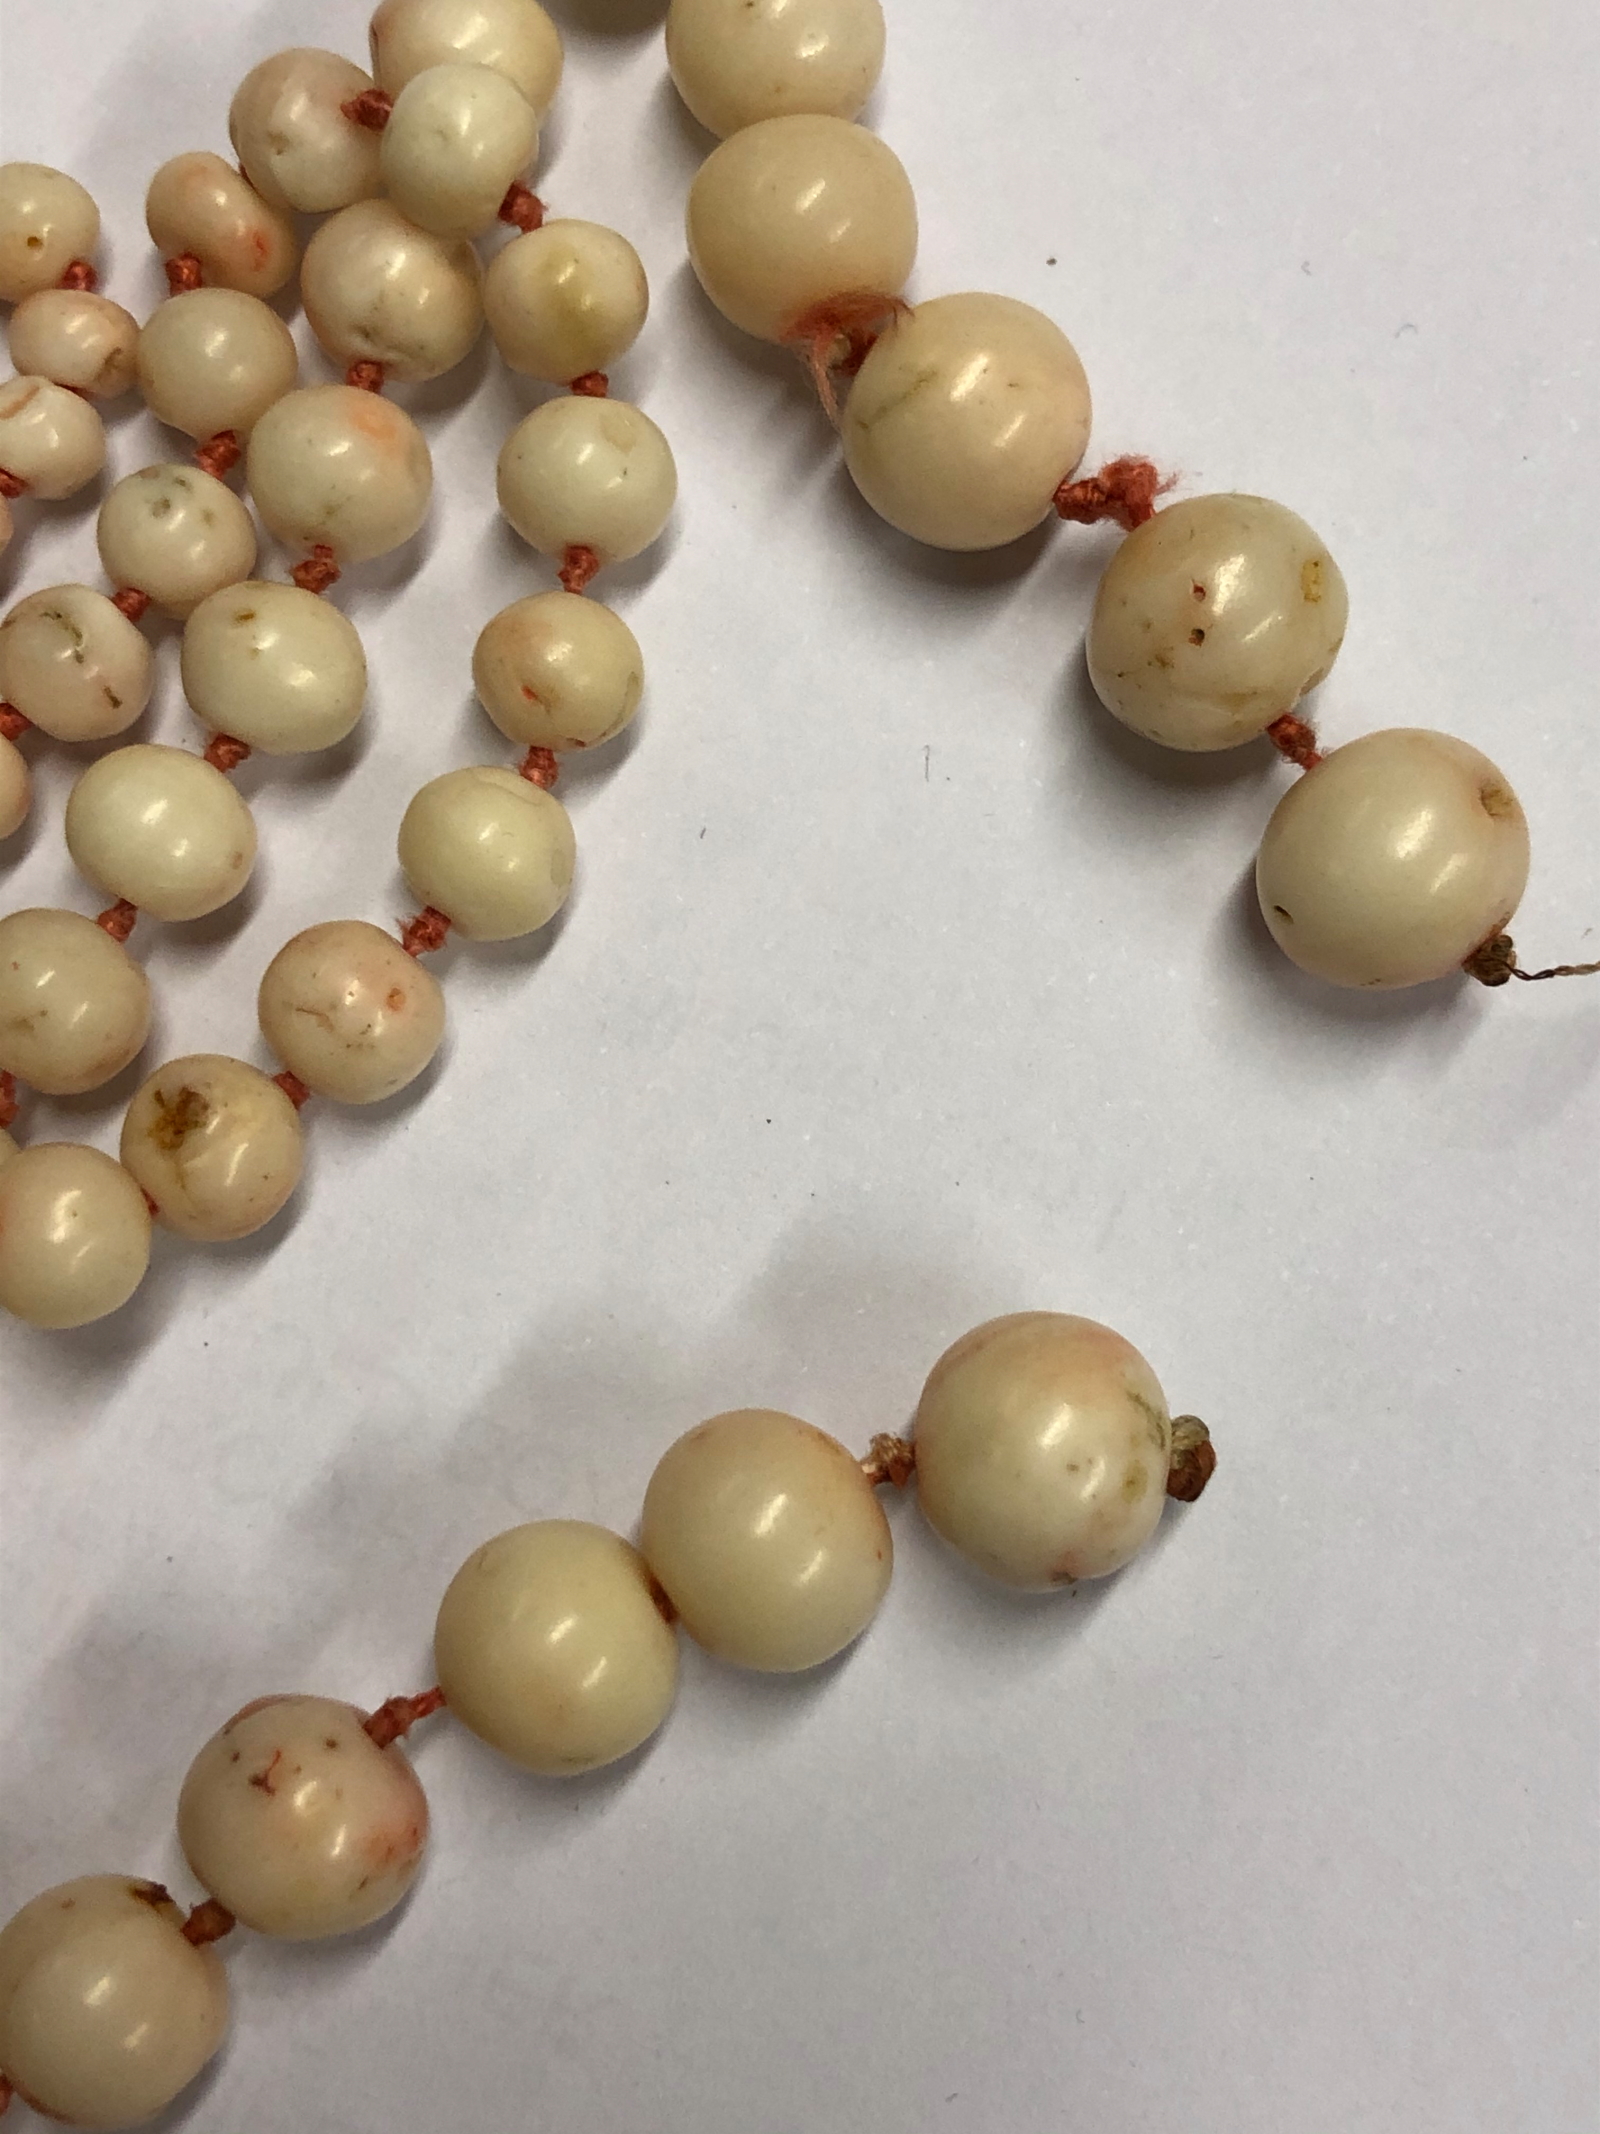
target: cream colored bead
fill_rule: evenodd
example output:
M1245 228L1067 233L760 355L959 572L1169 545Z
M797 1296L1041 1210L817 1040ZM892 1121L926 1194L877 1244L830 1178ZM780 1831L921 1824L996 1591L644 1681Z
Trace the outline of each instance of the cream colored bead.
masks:
M178 1836L190 1868L209 1894L255 1932L292 1940L323 1939L363 1928L391 1912L409 1890L421 1865L430 1823L425 1793L399 1744L381 1749L364 1730L364 1714L347 1704L312 1696L268 1697L242 1710L203 1747L185 1778L178 1806Z
M662 1458L647 1488L641 1528L641 1552L697 1642L719 1657L766 1672L792 1672L815 1666L842 1650L868 1626L887 1592L894 1553L888 1522L858 1461L837 1441L790 1415L749 1409L715 1417L679 1439Z
M161 1885L132 1878L98 1874L57 1886L24 1905L0 1933L0 2063L21 2097L55 2120L78 2128L117 2129L139 2125L174 2101L219 2050L228 2025L227 1975L215 1947L193 1947L181 1932L185 1917Z
M322 348L340 366L367 359L382 364L388 379L420 383L445 374L463 359L476 343L483 323L482 276L478 255L465 240L437 237L412 225L388 200L361 201L325 223L307 247L300 285L308 320Z
M1269 821L1257 859L1256 882L1263 915L1280 948L1301 968L1338 985L1368 988L1402 988L1448 975L1509 924L1527 884L1529 829L1516 796L1496 765L1471 746L1442 732L1397 728L1368 734L1334 751L1289 788Z
M427 444L412 417L390 400L348 385L332 384L299 390L278 402L257 425L248 452L248 483L263 521L277 538L291 547L329 546L343 565L367 561L399 547L416 533L426 517L432 490L432 464Z
M643 265L631 244L617 232L587 221L560 218L518 238L495 254L485 279L484 304L499 353L511 368L550 384L567 384L591 372L606 372L637 340L648 313L649 291Z
M73 742L105 738L124 730L144 713L153 687L153 656L147 638L104 594L79 584L45 589L19 602L0 623L0 697L54 739Z
M223 482L197 468L171 463L144 468L118 482L103 500L97 524L97 539L103 566L115 586L143 590L160 611L182 621L209 594L248 577L256 562L257 542L254 525L243 503Z
M210 1243L252 1235L278 1213L295 1189L303 1169L303 1138L296 1108L280 1088L257 1068L225 1056L197 1055L166 1063L142 1085L129 1107L121 1133L120 1160L155 1205L156 1220L186 1238Z
M1059 327L1032 307L1002 295L962 294L928 301L888 326L873 348L851 388L841 427L848 470L868 503L894 527L936 548L960 552L995 548L1028 533L1050 513L1056 490L1080 462L1089 436L1092 398L1081 361Z
M910 274L917 248L917 213L909 179L891 149L866 130L837 117L799 115L765 120L734 135L711 154L695 178L689 194L687 225L691 262L710 300L732 323L767 341L791 339L808 313L828 301L865 292L890 297L898 295Z
M325 749L344 739L361 717L367 682L367 665L359 634L335 605L291 584L247 580L211 596L194 610L185 626L181 659L183 687L190 706L206 726L272 755Z
M0 840L10 837L23 825L30 811L32 800L32 781L26 757L9 738L0 734Z
M366 1104L386 1099L411 1083L431 1063L444 1033L444 994L433 976L405 952L397 938L363 921L335 921L314 926L291 939L269 965L260 988L258 1007L261 1030L275 1055L316 1094L345 1103Z
M74 260L91 256L99 240L100 212L88 192L71 177L44 165L13 161L0 166L0 300L16 303L38 291L54 287Z
M1130 728L1167 746L1194 751L1226 749L1260 734L1326 676L1342 643L1348 615L1346 585L1331 556L1309 526L1281 505L1251 496L1225 494L1190 499L1168 507L1130 535L1116 551L1098 590L1087 646L1090 676L1105 707Z
M604 565L629 559L650 545L663 530L677 496L677 475L671 448L655 423L631 404L609 399L566 396L538 406L512 431L500 454L496 479L501 510L519 533L537 550L559 560L572 545L591 548Z
M23 482L34 497L53 502L74 495L100 472L105 460L104 426L96 409L78 394L46 378L16 377L0 388L0 468Z
M38 1328L71 1329L102 1318L125 1304L142 1280L148 1264L151 1220L139 1187L121 1165L97 1149L74 1143L46 1143L27 1146L0 1172L0 1307ZM0 2050L0 2066L15 2077L18 2071Z
M1142 1355L1119 1335L1089 1319L1033 1311L991 1321L963 1337L937 1362L924 1390L915 1421L918 1489L923 1511L937 1531L977 1567L1007 1585L1034 1591L1107 1575L1131 1561L1152 1534L1164 1507L1171 1452L1171 1422L1162 1388Z
M277 293L291 277L300 251L294 226L282 210L267 203L241 173L212 152L196 151L179 155L161 166L151 181L146 198L146 222L152 240L165 259L192 253L200 262L205 283L265 298Z
M159 744L132 744L102 756L80 775L66 805L65 834L70 853L81 871L104 892L162 920L181 921L202 917L229 902L243 888L253 868L258 837L250 810L228 779L198 754Z
M499 731L517 744L566 751L596 746L617 734L634 716L643 688L643 659L632 631L612 610L589 598L555 590L519 600L493 617L478 639L473 656L474 683L482 703Z
M452 1713L490 1745L528 1770L554 1776L573 1775L612 1763L640 1746L660 1727L672 1705L677 1679L677 1646L642 1557L620 1537L598 1526L567 1520L519 1526L480 1547L455 1576L441 1604L435 1634L437 1674Z
M671 0L665 23L667 60L675 85L695 119L721 138L764 120L803 112L854 120L866 102L881 73L885 50L885 24L880 0Z
M575 838L568 813L554 797L508 769L473 766L445 774L422 788L408 806L399 831L399 859L408 883L421 902L443 913L466 939L485 941L519 938L544 926L561 910L570 892L575 862Z
M88 290L48 289L26 298L13 312L9 330L10 355L18 373L39 376L95 399L117 398L134 384L139 327L132 315L113 301Z
M4 553L9 546L15 530L15 522L9 501L0 494L0 556Z
M159 420L201 441L230 430L243 441L267 409L295 387L299 358L291 334L279 316L261 299L226 288L201 288L172 297L158 306L143 329L138 346L138 380L147 404Z
M0 1066L43 1094L74 1096L101 1087L134 1059L146 1040L150 1018L150 991L146 974L124 946L86 916L69 910L32 908L0 917Z
M315 48L294 48L265 59L247 74L234 96L229 116L230 138L247 180L272 207L316 214L332 212L380 192L379 135L344 116L342 105L374 87L370 75L339 55Z
M441 236L470 239L491 228L510 186L530 165L538 149L538 120L532 108L507 77L486 66L452 63L432 67L413 77L399 93L380 141L383 183L401 213L420 227Z
M552 106L562 75L563 53L559 31L538 0L382 0L371 19L370 40L374 74L381 88L396 96L419 72L450 62L467 62L495 69L512 82L541 120Z

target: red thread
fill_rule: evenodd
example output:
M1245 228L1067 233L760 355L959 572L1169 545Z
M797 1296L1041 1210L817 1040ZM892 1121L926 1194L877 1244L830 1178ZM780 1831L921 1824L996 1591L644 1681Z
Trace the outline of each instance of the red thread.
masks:
M204 1947L220 1940L233 1931L236 1925L235 1917L229 1910L214 1899L207 1899L193 1910L181 1930L183 1937L194 1947Z
M541 200L519 181L513 181L498 211L498 217L525 233L537 230L543 223L545 211Z
M0 736L9 741L15 742L22 734L30 729L32 722L14 706L7 702L0 702Z
M784 344L794 349L807 365L820 400L831 422L838 420L838 401L834 383L835 374L854 377L884 330L900 318L909 315L910 308L900 297L868 291L847 293L824 300L799 316L782 337Z
M160 1212L159 1204L146 1188L141 1187L141 1193L150 1216L153 1220L159 1218Z
M345 382L351 387L374 393L382 393L385 381L385 367L383 363L370 359L357 359L348 367Z
M393 108L393 98L389 93L374 86L341 103L341 113L353 123L373 131L381 131L386 127Z
M170 294L176 296L205 286L202 263L195 253L186 252L169 259L164 263Z
M13 474L8 470L0 467L0 495L8 499L16 499L26 492L28 485L25 480Z
M217 433L197 447L195 457L200 469L218 479L223 478L240 460L243 448L235 430L227 429Z
M1063 520L1083 525L1111 521L1130 533L1154 516L1156 498L1174 486L1175 477L1163 478L1151 461L1139 456L1125 456L1108 463L1097 475L1077 481L1064 481L1055 494L1055 506Z
M602 566L600 557L590 546L577 544L566 547L559 576L562 586L571 593L582 594Z
M138 919L138 908L126 899L122 899L96 916L96 924L119 943L125 943L131 934Z
M535 745L530 747L519 769L520 776L536 787L547 791L555 786L560 774L559 760L552 749Z
M313 1091L290 1070L286 1070L272 1078L298 1112L310 1099Z
M230 774L249 758L252 752L251 746L224 732L213 735L204 752L204 760L225 774Z
M1317 744L1317 737L1312 727L1291 712L1273 721L1265 730L1266 736L1283 755L1303 771L1309 771L1325 759Z
M342 576L333 551L327 544L315 544L310 558L296 565L291 575L294 583L302 589L319 595L324 593Z
M151 603L151 597L146 593L136 588L127 587L117 589L113 596L113 604L128 619L136 624L141 621Z
M436 1687L416 1697L399 1696L388 1700L364 1722L365 1731L380 1749L385 1749L405 1736L416 1723L433 1715L444 1708L446 1700L442 1689Z
M10 1071L0 1071L0 1131L7 1129L14 1123L20 1109L17 1097L15 1075Z
M448 937L452 922L441 912L430 906L404 924L399 935L405 952L415 958L442 949Z
M97 289L99 279L97 271L93 264L83 258L75 258L67 265L57 285L61 289L93 292Z
M569 391L576 396L601 398L609 396L609 379L604 371L591 371L575 378L569 382Z

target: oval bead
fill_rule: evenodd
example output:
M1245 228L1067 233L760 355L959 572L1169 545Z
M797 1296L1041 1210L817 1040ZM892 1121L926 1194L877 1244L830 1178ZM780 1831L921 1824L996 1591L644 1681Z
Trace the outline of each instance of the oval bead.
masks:
M591 548L603 565L627 560L650 546L663 530L677 496L676 465L665 436L644 412L622 401L566 396L537 407L509 434L498 460L497 484L500 507L517 532L538 551L559 560L574 545Z
M252 1065L223 1056L195 1055L168 1062L147 1079L130 1104L121 1132L120 1160L155 1206L156 1219L165 1227L192 1240L217 1243L253 1234L281 1210L296 1187L303 1167L303 1138L296 1108L276 1084Z
M308 321L325 353L344 367L361 360L381 363L388 379L404 383L423 382L444 375L471 352L483 326L482 272L476 251L465 241L438 237L413 225L387 200L362 201L329 219L307 245L300 285Z
M367 664L358 632L334 604L291 584L248 579L209 597L192 612L184 629L181 659L182 682L189 705L206 726L270 755L322 750L346 738L361 717L367 683Z
M368 74L338 54L314 48L292 48L265 59L247 74L233 98L229 116L229 135L248 183L273 207L313 214L330 213L380 191L380 136L344 116L342 105L374 87Z
M28 492L43 501L59 501L75 494L100 472L105 462L105 432L98 411L77 393L42 377L17 377L0 387L0 468L26 485Z
M291 939L268 966L260 988L258 1005L261 1030L273 1052L313 1093L345 1103L366 1104L388 1098L411 1083L433 1060L445 1028L444 997L438 982L390 935L364 921L334 921L314 926Z
M99 240L100 216L94 200L76 180L50 167L28 162L10 162L0 165L0 300L17 303L37 292L55 286L75 259L90 259Z
M202 917L228 903L243 888L253 868L258 840L251 811L226 776L197 754L160 744L133 744L102 756L80 775L67 802L64 835L75 864L100 890L164 921L184 921Z
M256 528L242 502L224 483L199 468L166 464L145 468L118 481L105 498L97 522L97 539L103 566L115 586L143 590L161 611L181 621L209 594L248 577L257 559Z
M539 132L536 114L512 83L495 69L473 64L447 63L419 72L399 93L382 136L381 165L384 184L400 213L418 226L442 237L464 239L480 236L493 225L510 186L531 163L537 151Z
M882 71L887 34L880 0L670 0L665 23L667 61L675 86L695 119L721 138L764 120L803 112L853 120L864 106Z
M59 740L74 742L107 738L135 723L147 707L153 686L153 655L147 638L104 594L82 585L64 585L43 590L19 602L0 623L0 695L42 731Z
M68 1330L103 1318L127 1302L142 1280L149 1261L151 1219L138 1186L122 1166L97 1149L76 1143L36 1143L24 1148L0 1173L0 1307L38 1328Z
M238 170L210 151L191 151L170 159L155 172L146 195L146 224L153 243L165 259L191 254L199 260L205 283L264 298L274 295L290 280L300 253L295 228L284 211L268 203Z
M339 383L297 390L276 403L257 425L250 441L247 466L250 489L264 523L279 540L292 547L328 546L343 565L367 561L398 548L418 531L427 515L432 492L432 461L421 431L405 411L384 397Z
M242 442L268 408L295 387L299 358L289 330L274 310L258 298L225 288L200 288L168 299L154 310L138 340L138 380L148 407L159 420L201 441L231 430Z
M542 927L558 914L570 893L575 863L575 839L568 813L554 797L511 771L492 766L467 768L447 773L424 786L412 800L401 823L398 844L401 867L419 902L443 913L466 939L485 941L519 938Z
M555 590L521 599L494 616L478 638L473 657L473 678L479 698L497 728L514 743L566 751L598 746L622 730L635 715L643 689L643 659L632 631L612 610L590 598Z
M88 290L56 288L38 291L15 307L9 326L9 349L17 373L39 376L93 399L113 399L128 391L135 381L139 325L128 311L105 297Z
M467 62L495 69L511 81L541 120L552 106L562 76L563 50L558 29L538 0L382 0L371 18L370 41L374 75L382 89L396 96L417 74L441 64Z
M592 373L608 371L637 340L648 314L649 292L643 265L632 245L617 232L591 222L559 217L515 239L496 253L485 277L484 302L490 329L503 360L514 370L548 383L564 385Z
M151 1009L149 979L125 946L84 915L69 910L29 908L0 917L0 1067L44 1095L79 1095L102 1086L133 1061L147 1039Z

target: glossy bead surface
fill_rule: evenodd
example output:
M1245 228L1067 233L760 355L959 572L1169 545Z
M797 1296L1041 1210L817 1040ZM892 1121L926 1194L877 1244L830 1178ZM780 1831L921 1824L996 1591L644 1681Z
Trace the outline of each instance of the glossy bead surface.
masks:
M360 201L325 223L306 247L300 286L308 320L322 348L340 366L364 359L381 363L389 380L420 383L447 373L471 351L483 326L482 275L477 253L463 240L438 237L413 225L387 200Z
M380 141L383 183L399 211L413 223L442 237L472 239L492 227L510 186L530 165L538 148L538 121L532 108L505 75L481 65L448 62L416 74L399 93Z
M230 430L243 441L266 410L295 386L299 360L291 334L277 313L259 298L225 288L200 288L168 299L154 310L138 341L138 380L147 404L158 419L200 441Z
M881 73L885 49L885 24L880 0L671 0L665 24L667 58L673 81L695 119L720 138L764 120L803 112L854 120L866 102Z
M67 803L64 834L74 862L108 897L127 900L156 919L183 921L205 916L230 901L249 879L256 853L256 830L250 810L227 777L196 753L160 744L134 744L102 756L81 773Z
M1044 313L1008 297L972 293L933 299L891 323L874 345L850 390L840 429L849 471L867 502L894 527L936 548L961 552L988 549L1013 541L1037 526L1050 513L1056 490L1081 460L1090 431L1091 398L1083 367L1070 342Z
M210 1895L256 1932L290 1940L314 1940L355 1931L385 1916L405 1897L420 1867L428 1836L427 1798L399 1744L380 1749L364 1729L364 1715L348 1704L313 1696L282 1696L250 1704L204 1746L185 1777L178 1806L178 1836L190 1868Z
M1479 751L1452 736L1428 730L1397 729L1370 733L1333 751L1285 792L1267 827L1257 860L1256 881L1263 916L1280 947L1302 969L1341 986L1401 988L1448 975L1510 922L1526 886L1530 839L1523 810L1501 771Z
M258 547L254 525L244 504L224 483L198 468L169 463L145 468L119 481L105 497L96 525L101 561L114 586L141 589L165 613L182 621L208 594L246 578L254 567Z
M248 579L211 596L192 612L185 627L181 655L182 685L191 708L207 726L271 755L326 749L347 737L362 713L367 681L366 657L354 624L332 603L291 584Z
M271 533L290 547L329 546L342 564L359 563L387 553L414 536L426 517L432 491L432 465L428 445L409 414L382 396L338 383L302 389L281 399L257 424L248 451L248 482L258 510Z
M41 377L16 377L0 388L0 468L22 481L32 495L44 501L57 501L75 494L100 472L105 460L105 432L97 410L77 393Z
M294 937L274 957L261 982L258 1005L261 1030L274 1054L316 1094L345 1103L366 1104L388 1098L411 1083L431 1062L442 1038L445 1021L444 995L435 977L404 951L397 938L364 921L334 921L313 926Z
M205 283L264 298L274 295L292 276L299 254L298 237L285 211L266 202L239 170L209 151L191 151L168 160L153 176L146 197L146 224L153 242L164 259L191 253L199 260Z
M168 1062L147 1079L130 1104L121 1132L120 1160L156 1206L156 1219L170 1230L196 1241L219 1242L251 1235L278 1213L295 1189L303 1166L303 1138L296 1108L280 1088L257 1068L226 1056L196 1055Z
M484 301L491 332L502 357L513 370L551 384L567 384L591 372L606 372L636 342L649 310L648 282L637 252L621 234L592 222L560 217L518 238L495 254L485 279Z
M887 1592L892 1570L893 1544L881 1506L857 1460L840 1443L797 1418L768 1410L743 1410L715 1417L678 1439L658 1464L645 1496L640 1544L643 1555L695 1640L721 1658L761 1671L793 1672L821 1664L861 1635Z
M32 804L32 782L27 760L15 743L5 736L0 736L0 840L13 836L26 820Z
M809 312L826 301L865 291L891 298L901 291L914 263L917 243L917 210L907 174L891 150L867 130L838 118L803 115L765 120L734 135L708 157L691 186L686 219L691 263L710 300L732 323L766 341L786 341Z
M47 1095L78 1095L102 1086L131 1062L145 1043L150 1019L150 988L144 970L123 945L83 914L63 909L35 908L12 912L0 919L0 1070L12 1072L27 1085Z
M1164 1507L1171 1449L1171 1422L1161 1385L1140 1353L1110 1328L1070 1315L1030 1311L986 1323L956 1342L935 1365L922 1395L914 1426L919 1501L933 1527L979 1570L1012 1587L1036 1591L1106 1575L1124 1566L1149 1540Z
M380 86L394 96L423 70L451 62L467 62L495 69L514 84L540 120L550 110L560 82L563 63L562 43L555 24L537 0L382 0L371 18L370 40L374 74Z
M575 863L575 839L568 813L554 797L508 769L473 766L447 773L422 788L408 806L399 831L399 859L408 883L421 903L442 912L465 938L484 941L519 938L544 926L560 911L570 893Z
M611 609L590 598L555 590L521 599L494 616L478 638L473 657L473 678L480 699L498 730L515 743L567 751L596 746L620 732L634 716L643 688L643 659L632 631Z
M629 402L566 395L534 409L510 434L498 458L497 484L500 507L512 525L535 549L558 560L575 544L590 547L604 564L627 560L649 546L663 530L677 496L677 470L668 441L651 419Z
M0 624L0 695L42 731L63 742L102 739L124 730L144 713L153 687L153 657L147 637L104 594L82 585L63 585L32 594L12 608Z
M50 167L26 162L0 164L0 300L17 303L34 293L55 286L74 259L91 257L98 242L101 217L92 198L76 180Z
M68 2126L108 2130L138 2126L178 2098L220 2048L229 2021L226 1972L215 1947L193 1947L181 1932L185 1916L160 1884L112 1875L94 1875L57 1886L24 1905L0 1933L0 2062L16 2089L40 2110Z
M672 1706L677 1676L677 1639L661 1612L644 1559L620 1537L600 1527L574 1521L550 1521L520 1526L480 1547L456 1575L444 1596L435 1631L435 1664L451 1712L481 1738L523 1768L549 1775L571 1775L607 1765L635 1750L658 1729Z
M9 351L18 374L39 376L95 399L115 399L134 384L139 325L122 306L92 291L60 288L40 291L22 301L12 314L9 330Z
M97 1149L75 1143L45 1143L26 1146L0 1173L0 1307L36 1327L63 1331L96 1321L126 1304L144 1276L149 1260L151 1220L139 1187L121 1165ZM0 2057L0 2065L14 2074L12 2064Z
M293 48L262 61L248 73L235 94L229 114L229 135L247 180L271 206L314 214L333 212L380 191L378 135L345 117L341 106L374 86L368 74L336 53L312 48Z

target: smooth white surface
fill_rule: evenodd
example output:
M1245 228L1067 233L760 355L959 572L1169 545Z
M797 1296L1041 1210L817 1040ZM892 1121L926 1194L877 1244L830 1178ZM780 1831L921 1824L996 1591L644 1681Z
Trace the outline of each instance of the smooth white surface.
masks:
M610 222L640 247L658 303L615 382L672 436L684 484L669 538L596 584L640 637L650 684L632 735L563 777L585 861L565 922L528 944L439 955L452 1029L438 1068L384 1107L307 1109L308 1179L284 1218L245 1244L203 1252L165 1238L130 1314L75 1336L0 1335L0 1695L5 1905L111 1861L186 1880L171 1823L188 1759L248 1697L287 1686L363 1701L425 1686L436 1601L470 1550L517 1520L564 1515L629 1527L655 1459L701 1416L747 1402L791 1409L856 1444L903 1422L943 1345L990 1314L1042 1305L1113 1323L1218 1435L1218 1480L1126 1574L1082 1597L1018 1604L980 1588L900 1504L895 1583L868 1639L818 1682L751 1682L687 1650L678 1709L637 1767L545 1788L437 1721L414 1748L436 1815L431 1862L393 1928L330 1952L236 1948L236 2031L184 2134L557 2127L565 2134L1564 2134L1593 2124L1596 1990L1595 1056L1600 994L1577 983L1353 998L1300 977L1259 930L1249 868L1285 771L1258 748L1195 764L1128 738L1095 709L1080 661L1095 568L1115 536L1063 528L1009 557L930 559L859 505L792 363L720 327L682 266L681 200L701 142L678 113L641 0L561 13L571 59L536 183L555 209ZM1317 710L1330 741L1396 722L1450 727L1500 763L1530 814L1535 867L1517 933L1531 962L1600 954L1594 694L1600 639L1587 516L1597 474L1596 20L1579 1L1287 11L1250 0L1151 14L1010 0L1003 36L973 0L897 0L876 120L909 167L924 217L914 291L1008 290L1058 317L1092 376L1100 458L1142 448L1205 489L1272 495L1316 525L1350 579L1352 630ZM407 910L393 836L422 781L502 748L471 700L470 650L490 613L554 578L495 515L493 454L536 392L501 375L484 344L464 375L404 394L436 450L440 497L422 541L336 589L373 655L373 713L343 754L243 771L263 836L251 892L195 930L148 928L162 1052L252 1056L259 971L298 926ZM108 292L143 315L163 286L139 220L148 169L184 145L225 147L226 98L253 59L293 39L364 53L361 6L12 0L3 45L7 150L78 171L108 213ZM89 904L58 839L73 760L31 740L42 799L4 878L7 901ZM62 510L20 506L6 585L95 580L91 495ZM23 1133L117 1135L115 1108L30 1105ZM197 745L165 630L156 736ZM117 472L168 450L128 402L111 415Z

